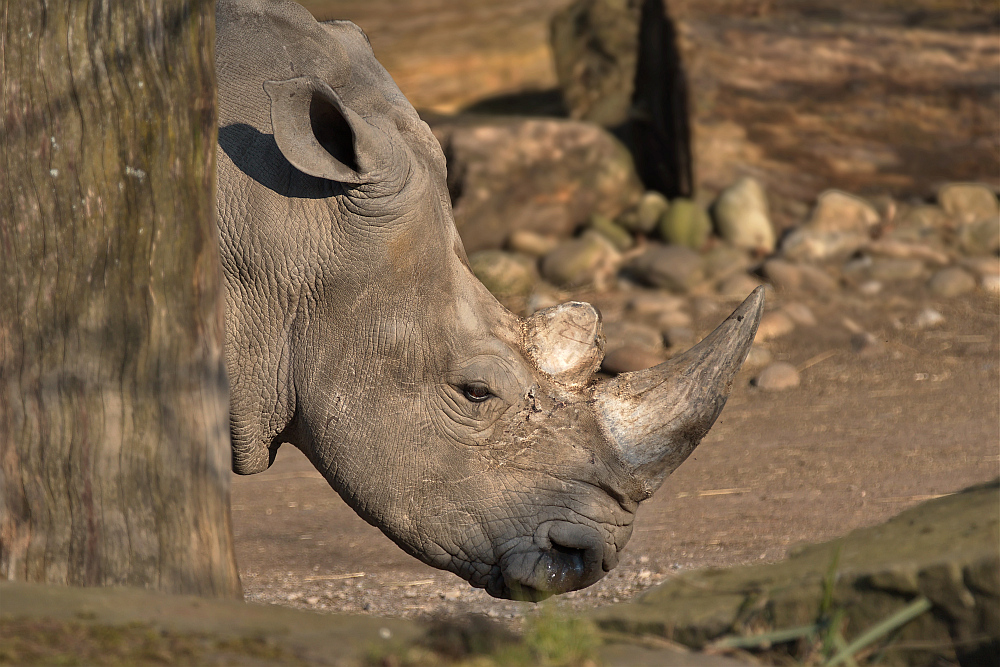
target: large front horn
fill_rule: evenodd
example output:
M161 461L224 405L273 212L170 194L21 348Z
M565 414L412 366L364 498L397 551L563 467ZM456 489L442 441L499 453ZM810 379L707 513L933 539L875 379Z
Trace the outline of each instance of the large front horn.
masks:
M764 290L759 286L721 325L700 343L683 354L647 370L622 374L595 387L597 413L622 462L643 482L650 496L665 478L688 457L706 434L722 410L729 395L734 377L742 365L753 342L764 306Z

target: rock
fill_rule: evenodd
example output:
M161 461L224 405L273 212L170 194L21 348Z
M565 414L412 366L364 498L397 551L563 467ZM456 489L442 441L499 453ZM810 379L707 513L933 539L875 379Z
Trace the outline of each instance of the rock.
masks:
M665 359L661 356L639 347L627 346L613 349L605 355L601 368L605 373L614 374L643 370L659 364Z
M641 349L656 355L663 354L663 338L661 332L655 328L641 323L620 320L604 322L603 332L606 340L606 349L629 348Z
M959 230L959 245L964 252L969 255L980 255L995 254L1000 248L1000 221L996 218L988 218L966 224Z
M865 296L874 296L880 293L884 286L882 282L875 280L867 280L858 285L858 291Z
M804 289L805 289L817 294L825 294L837 290L838 286L838 281L826 271L820 267L809 265L801 265L799 269Z
M806 305L800 302L789 302L784 305L781 310L797 325L808 327L816 326L817 322L816 318L811 309Z
M571 117L611 127L621 124L627 120L632 101L638 57L639 24L641 3L634 0L585 0L571 4L553 17L551 25L553 59L563 98Z
M942 209L957 222L960 227L985 220L992 220L995 224L1000 216L1000 205L995 194L991 189L984 185L972 183L950 183L941 187L937 194L937 200Z
M775 234L769 215L767 198L763 188L754 178L744 177L723 191L717 199L712 209L716 230L719 236L733 245L741 248L771 252L775 247Z
M656 191L647 191L642 196L633 216L629 218L632 226L624 225L632 231L647 234L655 230L658 223L669 207L668 200L660 193Z
M885 345L883 341L869 332L859 332L852 334L850 340L851 349L863 357L868 357L877 356L885 352Z
M560 241L559 237L552 235L544 235L528 230L516 230L509 235L507 239L507 248L513 251L536 257L544 256L553 250L559 245Z
M601 234L611 242L617 250L622 251L631 248L634 242L628 231L623 227L617 224L606 216L599 214L595 214L590 217L589 228Z
M761 285L761 281L758 279L745 273L738 273L723 280L717 284L716 288L719 295L728 298L735 298L744 299L757 287Z
M675 350L685 349L694 342L694 331L688 326L673 326L664 330L663 334L667 346Z
M497 250L487 250L469 255L469 261L474 273L490 292L499 297L516 296L528 296L538 278L534 259L524 256Z
M993 294L1000 294L1000 275L986 275L981 278L980 283L984 290Z
M571 117L586 120L610 128L630 146L643 181L648 188L672 196L690 194L693 183L686 72L682 67L677 33L663 4L640 0L577 0L553 17L551 25L552 49L556 72L565 105Z
M649 315L658 315L671 312L676 312L686 305L687 301L683 297L662 292L647 292L631 297L626 305L626 311L640 316Z
M691 316L684 312L679 310L664 312L657 320L657 325L660 331L666 335L668 332L677 329L690 329L693 323Z
M779 291L796 291L802 288L803 282L802 274L798 266L785 260L775 258L767 260L762 267L762 272L766 279Z
M721 281L735 274L744 273L751 267L752 263L750 256L746 251L727 244L719 244L707 251L702 258L704 272L707 279L716 282Z
M646 250L629 264L629 271L640 280L651 286L665 288L676 293L686 293L703 279L701 259L697 253L687 247L675 245L650 244Z
M751 346L744 364L748 368L760 368L768 365L773 361L773 356L770 351L763 347L755 344Z
M820 195L809 219L803 226L795 230L783 239L781 251L786 258L802 260L821 260L829 258L846 256L865 246L871 240L871 230L880 222L879 214L870 204L859 198L837 190L827 190Z
M800 227L787 234L783 239L781 245L781 255L788 259L799 261L818 261L849 256L865 246L870 239L869 233L854 231L816 230L805 227Z
M432 129L448 157L448 182L456 225L468 252L502 247L513 232L526 229L542 235L568 236L595 212L612 218L635 206L643 190L630 155L623 145L602 128L586 123L555 119L492 118L473 116L461 116L433 121Z
M996 276L1000 275L1000 257L970 257L961 261L961 265L975 275L981 278L988 276Z
M791 333L795 329L795 324L791 318L783 312L779 311L771 311L763 314L760 321L754 341L757 342L762 342L774 339Z
M757 388L768 391L781 391L799 386L801 380L798 372L792 364L785 362L773 362L764 368L761 372L752 382Z
M809 220L805 224L810 230L818 232L859 232L867 236L871 229L879 223L880 216L873 206L859 197L837 190L827 190L820 194Z
M525 315L529 316L535 312L540 310L558 305L564 302L564 300L559 293L546 283L542 283L531 295L528 299L525 309Z
M919 329L930 328L942 324L945 320L944 316L936 310L928 307L922 310L914 319L914 326Z
M940 270L933 275L928 283L928 287L932 294L947 298L955 297L976 290L976 281L974 277L962 268L956 267L949 267Z
M925 272L925 266L923 262L917 259L874 258L866 272L867 278L884 282L891 282L911 280L921 277Z
M865 248L865 252L871 255L902 259L917 259L930 264L944 266L950 263L950 257L944 252L922 243L914 243L888 239L882 239L870 242Z
M952 220L944 210L934 205L920 205L905 210L898 216L889 227L884 236L885 240L928 245L937 248L943 244L944 236L956 227Z
M541 272L545 279L560 287L568 288L600 283L613 274L620 260L620 256L610 242L601 235L591 231L578 238L566 241L541 260Z
M894 665L990 664L1000 641L1000 627L995 609L1000 608L1000 560L998 556L1000 487L995 481L920 504L879 525L858 529L834 541L791 549L787 558L780 562L723 569L705 568L678 574L627 603L603 607L591 613L600 628L622 634L661 637L700 650L724 636L744 633L746 628L759 635L815 623L817 611L824 603L844 614L844 640L850 642L923 597L931 606L894 631L893 642L897 645L910 644L903 657L892 660ZM762 654L764 643L754 652L763 662L804 664L814 654L813 642L775 644L771 653ZM828 573L835 562L838 568L831 586Z
M711 222L705 210L695 202L685 198L677 198L672 201L669 207L660 220L658 227L661 238L672 244L682 245L696 250L704 246L711 232Z

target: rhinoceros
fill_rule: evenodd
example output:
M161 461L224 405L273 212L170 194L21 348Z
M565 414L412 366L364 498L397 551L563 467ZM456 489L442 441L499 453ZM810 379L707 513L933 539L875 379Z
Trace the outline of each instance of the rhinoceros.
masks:
M532 600L592 585L614 567L631 533L636 509L693 450L718 416L755 334L764 301L757 290L718 329L690 351L654 368L598 381L595 375L604 354L600 314L588 303L570 302L521 318L505 309L473 275L451 214L445 158L436 139L376 59L364 33L349 21L317 22L297 4L265 0L220 0L217 9L217 70L219 91L218 218L226 298L226 360L231 386L232 468L247 475L268 469L281 443L298 447L348 504L406 551L432 566L449 570L496 597Z

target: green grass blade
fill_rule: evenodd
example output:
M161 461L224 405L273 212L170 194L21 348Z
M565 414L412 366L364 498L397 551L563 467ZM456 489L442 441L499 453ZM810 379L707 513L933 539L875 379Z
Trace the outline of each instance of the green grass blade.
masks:
M896 629L911 621L932 608L932 604L926 597L920 596L905 607L871 628L858 637L826 663L824 667L835 667L850 658L859 651Z

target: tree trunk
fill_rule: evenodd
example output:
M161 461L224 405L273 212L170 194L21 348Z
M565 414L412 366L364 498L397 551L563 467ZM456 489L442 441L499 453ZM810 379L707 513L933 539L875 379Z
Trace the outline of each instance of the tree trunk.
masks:
M215 148L214 9L212 0L16 0L0 9L0 138L0 507L0 576L7 579L80 585L125 585L212 596L240 596L229 512L228 392L222 356L223 311L215 218Z

